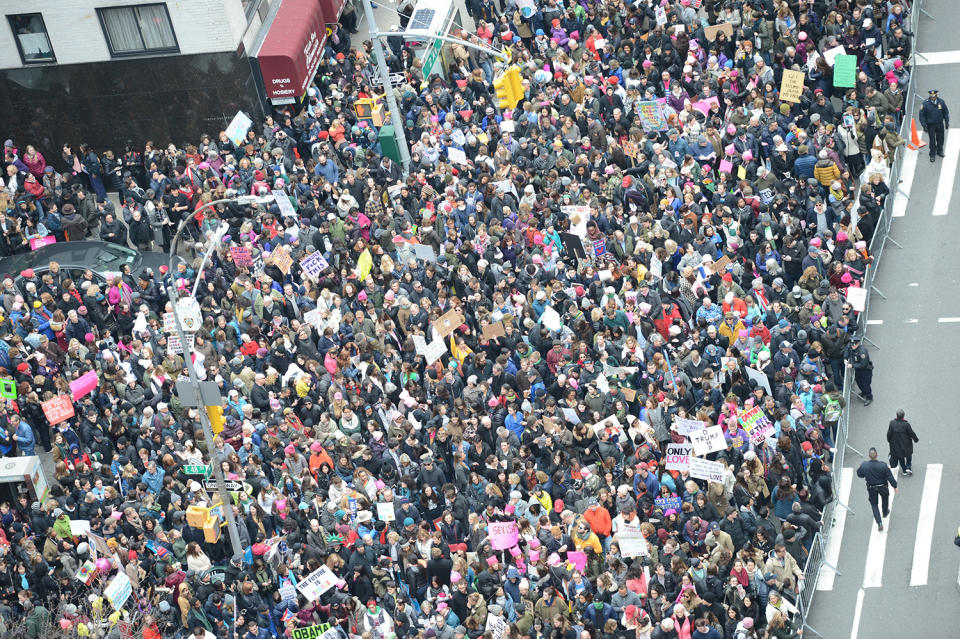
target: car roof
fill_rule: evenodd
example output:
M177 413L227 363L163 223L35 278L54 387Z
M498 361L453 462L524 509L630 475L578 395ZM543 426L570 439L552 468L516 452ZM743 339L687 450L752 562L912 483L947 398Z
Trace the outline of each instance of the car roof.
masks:
M99 273L110 272L118 272L125 263L136 269L142 261L142 256L138 251L112 243L95 241L81 241L50 244L39 249L0 260L0 275L15 277L25 269L37 267L46 267L50 261L56 261L63 268L89 268Z

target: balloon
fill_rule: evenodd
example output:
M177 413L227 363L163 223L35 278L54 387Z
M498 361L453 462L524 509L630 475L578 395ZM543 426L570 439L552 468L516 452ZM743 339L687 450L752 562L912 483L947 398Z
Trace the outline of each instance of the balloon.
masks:
M67 630L69 629L71 625L71 621L67 619L59 619L59 624L62 630Z
M105 558L99 558L96 562L96 568L101 574L105 574L110 572L112 568L112 565L109 559Z

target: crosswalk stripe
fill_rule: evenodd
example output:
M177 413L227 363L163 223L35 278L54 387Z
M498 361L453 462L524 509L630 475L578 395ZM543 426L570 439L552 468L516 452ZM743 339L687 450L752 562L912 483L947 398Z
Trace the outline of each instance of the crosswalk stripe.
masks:
M847 511L845 507L839 506L834 508L832 524L826 550L826 562L834 567L838 565ZM851 491L854 475L854 468L841 468L838 500L844 504L848 504ZM835 576L835 571L825 564L821 570L817 585L817 590L824 591L829 591L833 589Z
M949 207L960 155L960 130L951 127L947 132L944 147L944 157L940 171L937 193L932 213L935 216L945 216L949 211Z
M894 203L892 217L902 217L906 215L907 206L909 202L909 197L914 179L916 170L919 151L905 148L901 170L901 182L896 193Z
M910 586L921 586L927 584L936 510L943 468L942 464L927 464L920 506L920 512L917 527L910 582Z
M947 50L947 51L916 53L915 64L919 66L950 64L960 63L960 50Z
M884 519L885 527L884 531L879 531L872 519L872 513L867 511L871 527L871 533L869 541L863 580L863 588L882 587L882 576L886 544L889 527L889 518ZM888 507L892 510L895 495L894 490L889 491ZM891 470L894 478L898 480L899 468Z

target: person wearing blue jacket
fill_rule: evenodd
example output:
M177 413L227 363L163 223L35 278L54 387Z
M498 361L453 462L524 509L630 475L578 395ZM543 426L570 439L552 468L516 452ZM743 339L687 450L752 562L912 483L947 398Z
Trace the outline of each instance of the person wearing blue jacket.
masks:
M18 414L11 414L8 419L8 423L14 433L14 437L19 450L26 456L31 456L35 454L35 436L32 428L29 424L22 420Z

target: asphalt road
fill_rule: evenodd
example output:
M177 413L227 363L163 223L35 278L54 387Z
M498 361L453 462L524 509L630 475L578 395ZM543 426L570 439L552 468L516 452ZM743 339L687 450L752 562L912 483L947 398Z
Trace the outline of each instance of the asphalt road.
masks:
M960 269L956 269L956 238L960 232L960 187L955 170L957 159L939 159L931 165L926 147L918 153L915 176L909 187L909 200L905 215L894 219L890 236L904 248L887 243L875 285L888 299L871 294L868 336L877 346L868 345L875 364L873 405L865 408L855 396L852 401L849 444L864 453L874 445L885 460L888 449L885 437L888 422L901 407L921 439L915 450L912 478L900 476L900 492L894 498L885 535L876 533L863 480L854 476L848 502L856 515L846 515L837 567L842 574L833 575L832 589L816 593L808 624L827 639L913 636L934 638L959 636L954 623L960 616L960 550L952 544L960 522L960 501L955 492L960 483L960 443L953 420L960 407L954 356L960 346ZM954 127L960 125L960 40L958 33L954 0L926 0L922 6L938 19L921 18L918 52L956 52L955 56L944 53L917 67L916 91L925 97L928 88L937 88L954 114ZM848 450L844 464L854 471L863 458ZM960 156L960 128L954 130L956 155ZM938 198L945 215L933 216ZM941 481L936 485L937 465L942 465Z

